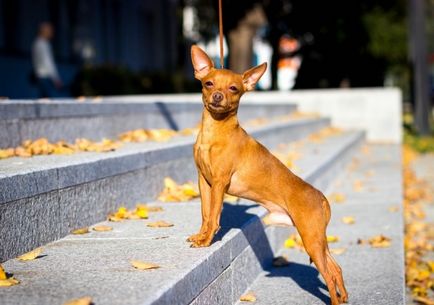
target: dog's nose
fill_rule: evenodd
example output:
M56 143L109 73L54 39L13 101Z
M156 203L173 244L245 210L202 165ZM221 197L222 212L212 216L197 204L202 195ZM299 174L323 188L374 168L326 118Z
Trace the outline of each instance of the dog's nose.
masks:
M218 103L222 101L224 97L222 93L218 92L214 92L212 95L213 101L217 103Z

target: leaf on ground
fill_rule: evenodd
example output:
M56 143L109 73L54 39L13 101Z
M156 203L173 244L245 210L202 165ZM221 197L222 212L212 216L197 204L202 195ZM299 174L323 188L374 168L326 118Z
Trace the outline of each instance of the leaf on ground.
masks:
M328 200L333 203L343 203L346 199L345 195L341 193L332 193L332 194L328 196Z
M142 204L137 204L136 207L136 209L134 213L138 218L143 219L147 219L148 217L148 207L146 205Z
M166 177L164 180L164 187L163 191L159 195L158 200L165 202L178 202L187 201L199 197L199 192L196 186L191 182L183 184L177 184L171 177Z
M369 238L369 243L372 247L377 248L385 248L390 246L391 244L391 239L383 235L377 235L379 236L375 236L370 239Z
M389 212L394 213L399 211L399 206L390 206L388 209Z
M327 242L330 243L334 243L339 241L339 237L337 236L332 235L328 235L327 238Z
M254 293L253 292L249 292L245 294L240 297L240 301L245 302L255 302L257 299Z
M356 192L361 192L363 189L363 182L360 180L356 180L355 182L354 180L353 186L353 190Z
M288 239L286 239L284 243L284 247L289 248L296 248L302 251L304 251L304 246L302 241L300 235L296 234L291 234Z
M342 222L346 224L354 224L355 222L355 218L352 216L346 216L342 217Z
M148 212L159 212L163 211L163 208L159 206L148 206Z
M385 236L380 234L380 235L375 236L366 240L358 239L357 244L361 245L368 244L372 246L370 247L377 248L385 248L390 246L391 244L391 239Z
M0 280L0 287L8 287L16 285L20 283L18 280L12 277L2 280Z
M69 300L62 305L88 305L92 304L92 298L88 296L80 298L76 299Z
M331 248L330 251L332 254L339 255L343 254L347 249L345 248Z
M291 238L286 239L284 243L284 246L287 248L294 248L296 245L296 241L294 239L290 237Z
M158 221L150 223L147 224L148 227L172 227L173 225L174 224L164 221L160 220L162 221Z
M105 225L96 225L98 226L94 226L93 229L95 231L101 232L112 231L113 229L113 227Z
M415 298L414 296L414 300L422 304L427 305L434 305L434 300L429 298L420 296L416 296Z
M145 262L137 260L131 260L130 262L133 267L139 270L143 270L156 269L160 268L160 266L156 264L147 262Z
M282 267L287 266L289 265L289 261L288 261L287 257L283 256L279 256L274 258L273 259L272 265L275 267Z
M44 248L40 247L33 250L22 255L17 257L18 260L23 261L27 261L36 259L42 253L43 249Z
M0 280L6 280L7 278L6 272L5 271L3 267L2 266L1 264L0 267Z
M84 227L82 228L76 229L71 231L71 234L78 235L86 234L89 233L89 229L88 227Z

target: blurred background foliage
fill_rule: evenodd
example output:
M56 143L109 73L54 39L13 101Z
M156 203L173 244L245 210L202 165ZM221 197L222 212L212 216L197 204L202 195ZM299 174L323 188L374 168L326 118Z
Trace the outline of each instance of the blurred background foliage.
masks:
M272 64L275 88L278 40L283 35L288 33L297 38L303 44L299 52L303 57L303 62L298 75L295 88L333 88L340 87L343 80L349 83L350 87L397 86L403 89L404 95L409 100L410 88L410 72L408 60L407 19L407 2L403 0L371 0L358 2L339 0L329 2L308 0L239 0L235 1L223 0L224 10L224 28L226 34L237 27L240 21L254 5L260 5L266 14L268 23L265 37L274 49ZM170 72L134 72L125 68L107 65L97 66L85 66L77 76L73 86L73 95L89 95L163 93L196 91L198 87L192 78L184 74L191 69L187 51L187 56L182 56L178 61L178 68ZM217 1L209 0L192 0L179 3L179 12L187 3L196 8L199 22L195 25L203 41L209 41L217 34ZM179 31L180 48L188 50L193 41L185 41ZM178 22L182 25L182 13L178 13Z

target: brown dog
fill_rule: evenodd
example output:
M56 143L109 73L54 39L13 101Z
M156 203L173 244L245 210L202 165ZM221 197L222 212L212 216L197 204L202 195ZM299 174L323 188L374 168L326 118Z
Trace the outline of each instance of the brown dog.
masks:
M331 298L331 304L336 305L347 301L348 297L344 284L341 269L330 254L326 238L326 227L330 219L330 209L328 201L322 193L295 175L263 146L250 136L239 125L237 115L240 98L246 91L253 90L257 82L266 70L266 63L250 69L241 75L225 69L215 69L212 61L199 47L193 46L191 50L192 60L196 78L202 82L204 107L201 126L194 148L194 157L198 169L202 216L202 225L199 233L188 238L193 247L205 247L210 245L214 236L218 230L224 195L226 193L258 202L270 212L269 220L276 224L295 225L303 241L304 247L326 282Z

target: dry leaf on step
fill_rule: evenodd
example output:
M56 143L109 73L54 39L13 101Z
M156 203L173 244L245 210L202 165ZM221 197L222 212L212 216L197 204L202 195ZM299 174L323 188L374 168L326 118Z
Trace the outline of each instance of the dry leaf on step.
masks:
M352 216L346 216L342 217L342 222L346 224L354 224L355 222L355 218Z
M434 300L429 298L420 296L416 296L415 298L414 296L414 300L422 304L427 305L434 305Z
M156 269L160 268L160 266L156 264L147 262L145 262L137 260L131 260L130 262L133 267L139 270L143 270Z
M88 296L80 298L76 299L69 300L62 305L88 305L92 304L92 298Z
M3 268L1 264L0 267L0 280L6 280L7 278L5 270Z
M20 283L19 281L12 277L9 278L4 280L0 280L0 287L7 287L16 285Z
M113 230L113 227L104 225L99 225L92 228L94 229L92 230L100 232L111 231Z
M390 206L388 209L388 211L392 213L400 211L399 210L399 206Z
M36 259L42 252L42 247L39 247L29 252L17 257L18 260L23 261L27 261Z
M155 221L157 222L148 223L147 226L150 227L172 227L173 225L174 224L164 221Z
M147 206L148 212L159 212L163 211L163 208L159 206L149 206L148 208Z
M346 250L346 248L333 248L329 250L331 251L330 252L333 254L338 255L343 254Z
M377 235L379 236L375 236L370 239L369 240L369 244L374 248L385 248L390 246L391 244L391 239L383 235Z
M254 302L256 301L256 297L254 293L253 292L249 292L245 294L240 297L240 301L245 302Z
M343 203L346 199L344 194L340 193L334 193L328 196L328 200L332 203Z
M330 243L338 242L339 241L339 237L338 236L328 235L327 238L327 242Z
M88 227L84 227L82 228L76 229L71 231L72 234L77 235L85 234L89 233L89 229Z

